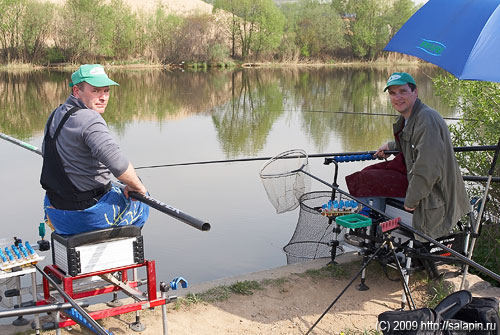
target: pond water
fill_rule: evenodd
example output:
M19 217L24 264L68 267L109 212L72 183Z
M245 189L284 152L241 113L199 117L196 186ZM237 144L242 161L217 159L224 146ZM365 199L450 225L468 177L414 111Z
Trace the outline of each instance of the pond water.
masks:
M186 162L272 156L289 149L300 148L311 154L318 153L373 150L390 138L394 117L375 114L394 114L387 95L383 90L386 79L394 69L313 67L308 68L253 69L194 72L156 70L111 70L108 74L121 85L112 89L110 102L104 116L121 147L135 167ZM184 276L191 284L285 265L288 259L281 249L292 236L297 222L299 209L278 215L268 200L259 176L259 170L264 161L246 162L140 169L138 173L153 197L210 223L213 229L204 233L153 209L143 232L146 258L156 260L158 280L168 281L177 276ZM21 139L39 147L42 141L43 129L49 113L68 96L70 72L39 71L27 73L0 73L0 126L2 132ZM44 193L39 184L42 157L1 139L1 197L2 238L19 237L33 243L38 239L37 228L43 217L42 201ZM431 78L438 74L434 68L407 69L416 78L421 99L447 117L454 115L433 93ZM310 158L310 172L327 181L332 181L333 167L323 165L323 158ZM339 185L345 189L344 177L370 163L351 163L340 166ZM313 181L311 190L326 190L325 186Z

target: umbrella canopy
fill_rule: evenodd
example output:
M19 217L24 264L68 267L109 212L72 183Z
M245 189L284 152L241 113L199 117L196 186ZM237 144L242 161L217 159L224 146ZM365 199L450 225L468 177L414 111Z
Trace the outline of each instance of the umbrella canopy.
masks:
M460 79L500 82L500 0L430 0L409 19L388 43L384 50L398 52L412 55L439 66Z

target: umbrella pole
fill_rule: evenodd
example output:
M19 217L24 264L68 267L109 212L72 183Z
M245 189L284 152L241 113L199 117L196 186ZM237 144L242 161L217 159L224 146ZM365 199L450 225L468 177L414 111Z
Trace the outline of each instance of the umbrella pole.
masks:
M490 169L488 173L488 178L483 197L480 204L480 207L476 223L473 228L473 235L469 249L467 253L467 257L470 261L472 258L473 252L475 245L476 239L479 229L485 205L486 205L487 196L492 178L495 168L499 153L500 149L500 137L497 145ZM460 287L460 290L463 290L465 285L466 277L468 271L469 265L465 264L463 271L462 279Z

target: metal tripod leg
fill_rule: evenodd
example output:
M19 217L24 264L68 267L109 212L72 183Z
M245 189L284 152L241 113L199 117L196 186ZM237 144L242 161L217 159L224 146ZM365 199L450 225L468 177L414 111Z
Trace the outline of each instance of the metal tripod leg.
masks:
M415 309L416 307L408 285L408 282L409 276L403 274L403 270L398 260L392 240L389 240L389 246L395 261L403 286L403 295L407 298L410 303L411 301L410 308L411 309ZM405 307L402 300L402 302L401 306L403 310Z
M359 285L357 286L357 290L361 291L365 291L369 290L369 288L366 284L365 282L366 278L366 270L364 269L361 274L361 281ZM363 256L363 263L365 263L367 259L366 253L364 253ZM371 233L371 228L373 227L369 227L367 230L367 234L370 235ZM364 241L366 246L370 242L369 239L365 239ZM370 206L373 206L373 202L371 199L369 202Z
M340 293L330 305L323 313L313 325L307 332L305 335L308 335L313 329L321 320L335 304L356 279L368 265L376 256L379 252L387 243L387 241L385 241L368 260L362 267L355 275L347 285Z
M365 291L369 290L369 288L366 284L365 282L366 278L366 268L362 270L361 276L361 280L360 284L355 288L360 291ZM363 253L363 265L366 261L367 263L368 256L367 258L366 253ZM365 239L365 245L366 245L370 242L369 239ZM370 234L371 227L369 227L367 231L367 234Z
M140 311L136 311L136 318L135 322L131 323L129 327L130 327L130 329L136 332L141 332L145 330L146 328L146 326L141 322L140 317ZM137 281L137 268L134 268L133 271L133 281Z
M407 286L409 282L409 273L411 266L412 258L407 256L405 268L404 281L406 284ZM406 292L403 292L402 296L401 307L403 309L405 308L407 300ZM408 245L410 249L413 248L413 240L410 239L409 243Z

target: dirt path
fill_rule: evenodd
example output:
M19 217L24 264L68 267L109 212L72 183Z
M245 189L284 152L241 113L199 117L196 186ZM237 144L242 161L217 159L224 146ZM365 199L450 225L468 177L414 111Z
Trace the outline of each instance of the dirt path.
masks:
M328 260L318 260L226 279L194 286L176 294L196 293L181 300L186 303L168 304L168 330L170 335L267 334L305 334L312 325L346 286L352 277L360 268L359 258L347 255L337 259L343 263L330 270L324 268ZM360 283L358 278L315 328L312 334L376 334L377 315L385 311L400 308L402 291L400 283L387 278L378 264L374 263L368 268L367 277L368 291L358 291L355 287ZM146 330L138 333L131 331L128 324L135 320L135 313L107 319L102 324L114 334L134 334L155 335L162 334L161 307L152 311L148 310L141 312L141 320L146 326ZM500 289L492 287L477 276L468 275L469 289L475 296L493 296L500 297ZM428 299L428 281L417 274L410 279L414 299L418 307L423 307ZM194 302L196 296L206 299L227 295L230 284L244 292L246 287L240 283L258 283L259 287L251 290L254 294L246 295L232 293L225 300L208 302L204 301ZM460 277L452 278L454 269L447 267L439 270L447 273L445 281L454 284L456 291L460 284ZM0 327L0 334L14 334L21 329ZM76 327L70 332L63 330L63 334L87 334ZM211 295L201 293L211 289L216 292ZM390 277L396 277L395 271Z

